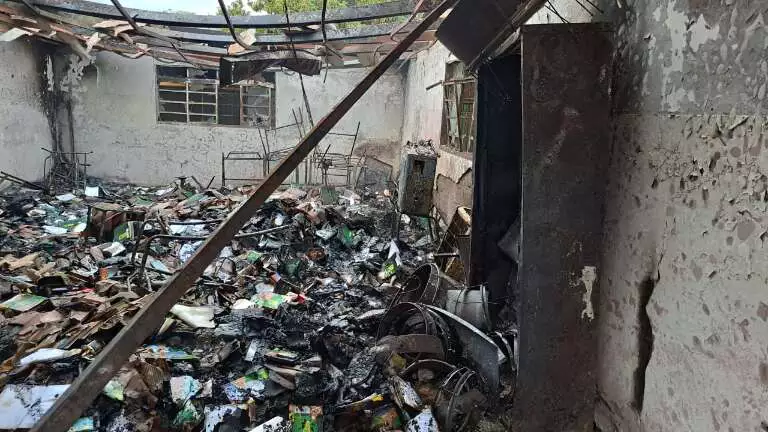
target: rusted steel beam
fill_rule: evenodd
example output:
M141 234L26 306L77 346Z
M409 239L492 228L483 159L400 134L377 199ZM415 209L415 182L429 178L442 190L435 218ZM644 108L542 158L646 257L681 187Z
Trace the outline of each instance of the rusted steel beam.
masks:
M325 18L325 23L338 23L370 20L403 15L411 15L414 3L410 0L399 0L380 4L329 10ZM136 9L126 9L136 22L169 26L216 28L227 28L228 24L222 15L199 15L180 13L159 12ZM122 14L114 6L83 0L30 0L33 5L41 8L109 19L123 19ZM232 25L236 28L275 28L286 27L287 24L284 15L274 14L231 17ZM321 11L315 11L290 14L290 22L299 27L313 25L320 25L322 20ZM19 3L23 0L11 0Z
M136 314L127 326L120 331L81 375L56 401L31 431L36 432L65 432L102 391L105 385L143 342L161 326L166 314L177 301L202 274L207 266L234 237L265 201L282 183L366 92L407 49L418 36L440 17L457 0L444 0L376 66L306 135L296 147L264 180L244 203L224 221L190 259L180 272L173 276L154 296L151 302Z

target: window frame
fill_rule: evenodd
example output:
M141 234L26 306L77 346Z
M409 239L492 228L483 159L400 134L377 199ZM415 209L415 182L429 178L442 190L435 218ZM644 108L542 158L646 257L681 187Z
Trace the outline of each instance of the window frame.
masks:
M445 78L442 84L443 89L442 102L441 148L461 154L473 154L476 138L477 87L477 80L473 77L465 74L463 63L456 61L446 63ZM469 92L469 96L464 95Z
M221 86L219 78L219 71L214 69L205 69L206 73L214 72L216 79L191 76L197 69L182 65L165 65L155 63L155 72L156 121L160 124L182 124L229 127L269 129L275 127L275 93L276 87L274 82L258 82L250 80L242 84L235 84L227 86ZM220 109L220 93L224 91L238 90L239 95L237 107L239 124L232 124L220 123L221 116ZM261 89L265 94L260 96L267 98L267 106L260 105L254 106L246 104L248 89ZM266 120L259 123L248 121L248 108L267 108ZM162 76L162 68L185 69L184 77ZM184 100L163 99L163 92L170 93L184 93ZM163 104L174 104L184 106L182 111L165 110ZM213 107L213 112L195 112L192 106ZM163 88L163 85L172 82L183 84L183 88L175 89ZM200 91L190 88L197 85L206 86L213 86L213 91ZM161 117L164 115L169 116L180 116L184 119L175 120ZM201 102L190 100L190 95L200 95ZM213 96L213 101L205 101L206 96ZM208 118L211 120L197 120L195 118ZM234 116L225 116L231 118Z

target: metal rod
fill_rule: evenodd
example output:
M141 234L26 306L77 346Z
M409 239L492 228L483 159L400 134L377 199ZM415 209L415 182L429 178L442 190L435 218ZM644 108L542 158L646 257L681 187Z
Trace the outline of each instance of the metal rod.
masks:
M224 152L222 152L221 157L221 162L222 178L221 185L222 189L225 187L226 179L225 162L226 158Z
M310 132L261 184L254 191L248 199L222 223L188 261L184 267L170 279L112 340L56 401L31 430L33 432L65 432L102 391L105 385L143 342L163 323L166 314L203 273L205 269L251 218L269 197L322 139L425 30L437 20L457 0L445 0L425 17L423 21L356 85Z
M230 33L233 38L243 49L248 50L252 50L251 45L242 40L235 30L226 7L224 0L218 0L219 5L228 27Z
M303 74L297 71L299 76L302 93L305 105L308 112L308 116L311 126L314 126L314 122L312 116L311 110L304 83L303 78ZM287 4L287 0L283 0L286 22L289 29L290 29L290 21L288 8ZM290 33L288 34L292 51L293 49L294 58L298 60L298 58L292 36ZM222 0L218 0L221 2Z
M588 3L593 7L599 12L602 14L606 13L594 3L590 0L584 0Z
M303 132L301 127L299 123L298 116L297 118L296 112L294 108L292 108L293 118L294 116L295 123L297 127L298 137L300 141L303 137Z
M327 8L327 0L323 0L321 16L321 27L323 38L323 45L327 45L327 37L325 25L326 16Z
M358 122L352 145L349 154L347 158L346 174L347 174L346 186L349 187L351 186L352 172L352 160L353 154L356 144L361 124L361 122Z
M0 171L0 177L12 182L22 185L31 189L46 191L46 188L20 178L3 171Z
M549 0L545 5L545 7L555 14L563 23L570 24L570 22L563 17L556 9L551 3Z
M594 12L593 12L590 10L582 3L578 0L573 0L583 9L592 17L594 17Z
M358 122L351 149L350 150L349 157L351 158L352 155L354 151L358 137L359 132L361 124L361 122Z

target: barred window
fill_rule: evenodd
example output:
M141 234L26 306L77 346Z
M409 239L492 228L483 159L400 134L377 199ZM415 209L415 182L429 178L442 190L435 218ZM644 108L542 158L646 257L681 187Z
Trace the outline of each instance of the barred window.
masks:
M164 122L198 123L269 128L274 127L275 87L274 73L264 72L254 79L233 85L224 86L220 84L217 69L201 70L189 67L156 65L157 83L158 120Z

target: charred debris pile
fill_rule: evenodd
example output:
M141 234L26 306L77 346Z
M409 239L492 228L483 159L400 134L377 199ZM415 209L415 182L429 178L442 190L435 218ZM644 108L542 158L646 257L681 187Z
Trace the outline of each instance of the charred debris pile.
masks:
M273 195L166 316L164 324L133 354L71 431L327 431L468 431L498 418L497 412L514 393L515 332L492 324L483 287L465 287L458 251L450 246L450 227L445 234L432 233L427 220L399 214L390 192L327 187L307 188L291 187ZM197 189L182 182L154 188L115 184L54 196L23 188L6 189L0 196L0 429L28 429L116 334L189 259L206 238L250 194L250 186L229 190Z

